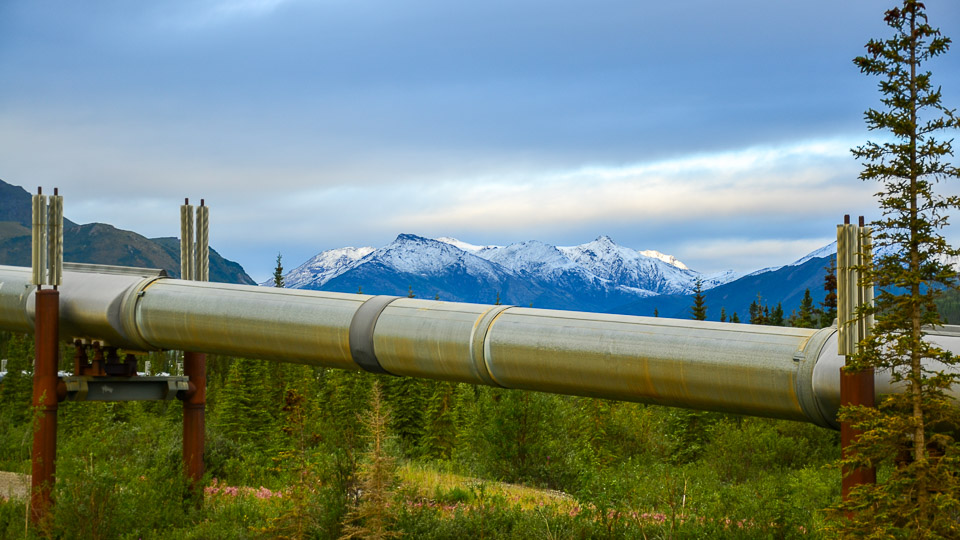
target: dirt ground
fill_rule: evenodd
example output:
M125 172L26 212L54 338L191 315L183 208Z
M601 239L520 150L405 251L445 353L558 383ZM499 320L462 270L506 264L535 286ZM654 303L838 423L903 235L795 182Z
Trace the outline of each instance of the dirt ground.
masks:
M31 479L29 475L20 474L0 471L0 497L13 498L25 498L29 492Z

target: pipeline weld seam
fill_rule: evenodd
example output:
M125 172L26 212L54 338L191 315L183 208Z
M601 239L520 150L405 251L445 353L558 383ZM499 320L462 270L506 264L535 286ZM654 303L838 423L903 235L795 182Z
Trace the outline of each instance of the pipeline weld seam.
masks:
M485 360L485 339L494 318L507 309L514 306L492 306L480 315L475 324L471 334L470 349L470 353L474 371L484 384L492 386L502 386L492 376Z
M355 313L350 324L348 336L348 341L352 359L363 370L375 373L392 374L383 368L376 356L374 346L374 330L379 316L390 303L400 298L396 296L379 295L371 298L364 302Z
M138 343L142 346L145 345L144 350L148 350L153 346L143 335L139 314L139 306L147 288L165 278L159 277L150 277L144 279L123 293L120 298L119 311L119 319L120 327L118 330L127 338Z
M497 386L507 388L503 383L496 379L491 368L491 356L488 345L487 337L491 328L498 318L506 312L504 311L517 306L503 306L502 309L489 311L492 315L483 331L479 345L480 345L481 356L486 376Z

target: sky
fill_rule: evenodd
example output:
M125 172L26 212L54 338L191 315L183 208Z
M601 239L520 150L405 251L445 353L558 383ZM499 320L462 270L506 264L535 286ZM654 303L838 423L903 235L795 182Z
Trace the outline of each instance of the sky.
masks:
M865 130L863 110L880 105L876 79L861 75L852 62L869 39L890 35L882 16L892 2L875 0L772 2L768 0L587 1L175 0L160 2L3 0L0 9L0 179L28 189L60 187L67 217L79 223L105 222L152 237L179 235L179 207L185 197L211 206L210 244L260 282L271 275L278 252L289 270L322 250L346 246L385 246L401 233L455 237L474 244L506 244L534 239L558 245L576 245L606 234L623 246L672 254L698 271L750 270L789 262L833 240L843 213L876 218L875 186L862 182L850 148L884 136ZM948 105L960 107L960 50L954 50L929 65ZM931 24L960 40L960 1L926 0Z

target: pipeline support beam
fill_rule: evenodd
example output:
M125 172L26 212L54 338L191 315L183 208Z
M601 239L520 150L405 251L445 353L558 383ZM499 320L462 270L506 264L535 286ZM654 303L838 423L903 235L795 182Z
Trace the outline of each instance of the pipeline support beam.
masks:
M202 353L190 352L184 352L184 374L189 380L189 389L186 393L183 400L183 457L185 474L196 489L204 473L203 459L205 444L205 405L206 383L206 355Z
M59 303L59 291L47 289L36 291L35 363L33 381L33 395L32 404L36 415L31 458L31 519L34 524L38 524L45 520L52 505L52 491L55 475L58 397Z
M856 406L875 407L875 395L874 370L870 369L853 372L848 372L841 367L841 406ZM859 485L876 484L876 467L864 467L860 468L844 467L842 471L842 479L841 484L843 501L847 500L852 489ZM841 422L841 450L843 458L849 458L852 452L851 445L858 440L862 434L862 430L854 429L850 422Z

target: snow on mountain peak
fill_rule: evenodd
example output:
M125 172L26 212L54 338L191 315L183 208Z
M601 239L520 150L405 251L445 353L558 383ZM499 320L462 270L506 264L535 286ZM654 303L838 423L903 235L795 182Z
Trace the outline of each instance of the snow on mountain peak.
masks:
M304 288L308 286L318 287L352 268L375 249L371 247L345 247L323 251L296 268L287 273L284 277L284 285L289 288ZM275 282L271 279L260 284L262 286L273 286Z
M552 277L564 272L576 271L579 267L574 263L557 247L538 241L532 240L513 244L503 247L481 251L478 255L515 272L523 272L546 277Z
M698 274L688 269L676 267L656 258L644 255L635 250L618 245L608 236L604 235L591 242L576 246L558 247L568 258L592 274L600 278L625 287L641 289L661 294L687 293L692 289L692 285Z
M667 255L655 250L647 250L639 251L637 252L647 257L651 257L662 261L683 270L689 270L689 268L675 257L671 255Z
M798 266L814 258L821 258L830 256L836 254L837 250L837 243L834 241L810 253L790 264L787 266Z
M369 260L376 260L400 272L416 274L425 276L439 274L452 268L460 268L469 274L484 275L491 279L497 280L497 273L488 261L449 243L410 234L400 234L392 243L375 251L369 256Z
M503 246L491 245L480 246L461 241L455 238L449 237L439 237L434 240L448 244L449 244L469 253L476 253L488 250L501 248Z

